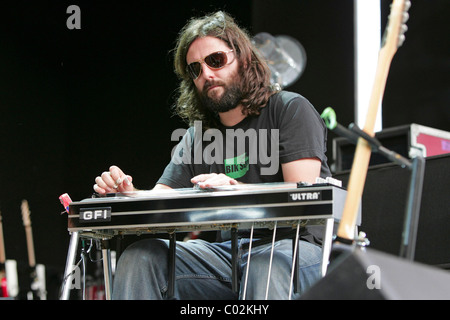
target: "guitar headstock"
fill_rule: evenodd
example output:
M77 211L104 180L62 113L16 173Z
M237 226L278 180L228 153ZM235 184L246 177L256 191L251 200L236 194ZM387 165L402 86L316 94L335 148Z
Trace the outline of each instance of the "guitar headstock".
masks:
M411 2L408 0L394 0L391 5L391 9L390 14L388 18L388 23L385 30L382 41L381 45L382 49L393 55L396 51L403 43L405 39L405 33L408 29L406 23L409 18L408 10L411 6Z
M26 227L31 226L30 213L28 202L27 200L22 200L21 207L22 216L23 224Z

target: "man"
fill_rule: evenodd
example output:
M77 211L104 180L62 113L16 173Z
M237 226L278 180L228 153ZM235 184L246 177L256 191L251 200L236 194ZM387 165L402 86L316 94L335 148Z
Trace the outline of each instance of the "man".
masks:
M330 176L326 160L326 128L318 113L306 99L295 93L274 90L270 83L270 73L268 67L253 46L247 33L236 25L232 18L223 12L218 12L189 22L180 33L175 51L174 69L181 80L176 108L178 114L191 125L175 149L171 160L153 190L157 191L191 187L208 188L221 185L233 185L243 183L286 182L303 182L314 183L316 178ZM231 288L231 244L224 233L222 241L215 243L198 240L177 243L176 262L176 286L175 299L239 299ZM139 241L129 246L120 257L116 271L113 289L113 299L166 299L168 277L167 268L168 242L160 239L148 239ZM276 242L271 273L269 299L288 299L292 258L292 240L286 239ZM300 289L305 290L320 277L321 249L314 236L305 229L301 233L299 253L300 275ZM270 252L270 245L261 245L252 249L246 295L246 299L264 299ZM115 165L95 179L94 191L100 194L112 192L125 192L134 190L132 178ZM248 234L243 232L239 240L239 275L246 275ZM256 234L255 238L263 239L268 236L263 231ZM248 141L256 137L256 141Z

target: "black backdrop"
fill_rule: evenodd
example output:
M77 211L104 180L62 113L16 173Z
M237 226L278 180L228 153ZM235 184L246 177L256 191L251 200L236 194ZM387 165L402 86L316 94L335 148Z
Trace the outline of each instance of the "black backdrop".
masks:
M7 258L26 262L26 244L20 213L20 200L27 199L30 205L37 261L60 270L64 266L69 237L66 228L66 217L57 197L66 191L75 201L91 196L94 178L114 163L132 175L139 188L151 188L168 161L174 142L169 141L172 130L185 126L170 111L177 82L172 70L171 52L178 32L189 17L220 9L228 10L252 35L263 31L275 34L286 34L297 38L305 47L308 57L306 69L300 80L288 89L303 94L321 111L328 106L334 107L342 124L353 122L354 95L353 42L353 0L241 1L203 1L169 2L130 1L122 2L96 1L21 1L0 4L0 207L3 218ZM450 131L450 121L448 24L445 20L450 8L448 0L415 0L411 9L406 41L394 57L387 85L383 109L384 127L396 126L413 122ZM70 30L66 27L67 7L75 3L81 8L81 30ZM383 0L383 30L390 1ZM330 132L328 156L331 162L331 141L335 135Z

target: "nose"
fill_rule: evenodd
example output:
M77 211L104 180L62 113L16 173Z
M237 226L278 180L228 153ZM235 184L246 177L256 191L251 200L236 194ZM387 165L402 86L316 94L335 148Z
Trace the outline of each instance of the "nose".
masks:
M200 77L204 77L206 79L210 79L215 77L215 75L214 70L210 69L206 64L205 62L202 62L201 65L202 70L201 71Z

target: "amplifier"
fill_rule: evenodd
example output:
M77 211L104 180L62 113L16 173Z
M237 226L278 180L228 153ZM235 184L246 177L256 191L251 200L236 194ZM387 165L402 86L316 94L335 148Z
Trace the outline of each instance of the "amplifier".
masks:
M450 153L450 132L445 131L424 126L412 123L412 124L389 128L376 133L375 136L381 143L385 147L407 158L412 158L418 155L426 157ZM356 146L344 137L334 138L332 143L333 153L333 162L330 169L335 173L346 171L351 169ZM388 159L381 155L376 153L372 153L369 166L388 163Z
M367 234L371 248L395 255L399 255L405 215L406 202L411 175L410 171L395 164L388 163L369 168L362 198L362 222L359 229ZM450 270L450 243L449 238L450 212L448 204L448 195L450 188L450 154L426 157L425 170L417 235L415 261L444 268ZM347 171L333 176L341 181L343 186L347 186L351 172Z

